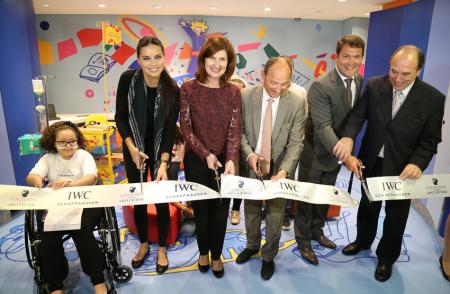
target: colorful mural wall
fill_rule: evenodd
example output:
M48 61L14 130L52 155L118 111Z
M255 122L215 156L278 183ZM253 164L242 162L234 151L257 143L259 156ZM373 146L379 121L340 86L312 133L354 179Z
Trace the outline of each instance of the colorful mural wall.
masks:
M312 79L317 77L334 66L336 40L344 33L344 21L327 21L256 18L187 16L183 17L173 16L76 15L37 15L38 38L42 74L53 75L57 78L48 81L48 102L54 104L58 113L114 112L116 89L120 75L125 69L137 67L135 47L140 37L150 35L160 38L166 49L166 65L171 76L179 82L192 77L197 67L197 56L202 43L208 36L225 36L234 44L237 60L236 73L250 84L258 84L261 80L261 70L268 58L280 55L289 55L295 63L294 82L308 89ZM102 45L101 22L108 22L121 28L122 32L122 44L114 46L109 44L105 48L105 60L102 56ZM104 89L105 78L107 98Z

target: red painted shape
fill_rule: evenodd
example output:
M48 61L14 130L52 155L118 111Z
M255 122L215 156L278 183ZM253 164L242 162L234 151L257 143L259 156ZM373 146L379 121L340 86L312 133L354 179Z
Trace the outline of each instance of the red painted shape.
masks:
M102 34L101 29L86 28L78 31L77 34L79 40L82 47L83 48L87 47L96 46L102 41Z
M133 55L136 51L133 47L130 46L123 42L122 43L122 44L115 52L111 57L112 59L116 61L120 64L122 65L126 62L129 57Z
M74 40L71 38L64 41L58 42L57 45L58 52L59 58L60 61L77 53L77 49Z
M316 68L314 73L314 77L317 78L321 75L326 72L327 66L327 62L323 60L318 63L317 62Z

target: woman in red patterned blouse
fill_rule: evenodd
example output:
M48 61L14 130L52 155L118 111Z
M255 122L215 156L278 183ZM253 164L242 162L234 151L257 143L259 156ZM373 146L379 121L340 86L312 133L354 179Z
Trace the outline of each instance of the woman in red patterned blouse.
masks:
M220 37L218 38L209 38L204 44L198 56L198 69L195 79L184 83L181 87L180 102L180 119L181 131L184 138L186 151L184 159L186 180L204 185L218 191L214 170L221 172L225 175L235 173L234 161L238 155L240 145L241 109L241 95L238 87L228 82L235 69L235 57L234 50L230 42L226 38ZM208 200L200 200L192 202L196 222L197 238L200 254L198 265L200 272L207 272L210 266L209 253L211 253L213 273L215 277L220 278L224 276L224 269L220 258L222 250L227 223L227 219L230 199L212 199Z

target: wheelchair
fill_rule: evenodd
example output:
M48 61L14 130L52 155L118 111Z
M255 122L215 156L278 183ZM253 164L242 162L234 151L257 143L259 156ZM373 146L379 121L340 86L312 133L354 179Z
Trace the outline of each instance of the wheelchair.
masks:
M94 230L98 235L97 241L99 247L103 253L106 276L105 281L108 288L108 293L114 294L116 291L115 283L126 283L133 277L133 271L129 267L120 264L120 238L118 225L114 207L106 207L100 222ZM34 210L30 210L25 213L24 235L26 256L30 268L34 270L34 279L38 294L46 294L51 292L43 276L42 269L42 262L40 258L40 232L42 232L43 224L39 217L43 211ZM69 270L67 259L66 260L67 265L65 276L67 277ZM65 236L62 242L66 242L71 236Z

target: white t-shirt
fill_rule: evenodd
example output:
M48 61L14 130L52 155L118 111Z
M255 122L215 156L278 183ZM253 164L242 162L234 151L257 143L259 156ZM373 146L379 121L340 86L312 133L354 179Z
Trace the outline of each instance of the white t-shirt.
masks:
M87 175L92 174L97 176L97 169L95 161L92 155L88 152L79 148L69 160L63 158L57 153L49 153L45 155L37 162L35 166L30 172L30 174L37 174L43 178L48 177L49 184L58 179L77 180Z

